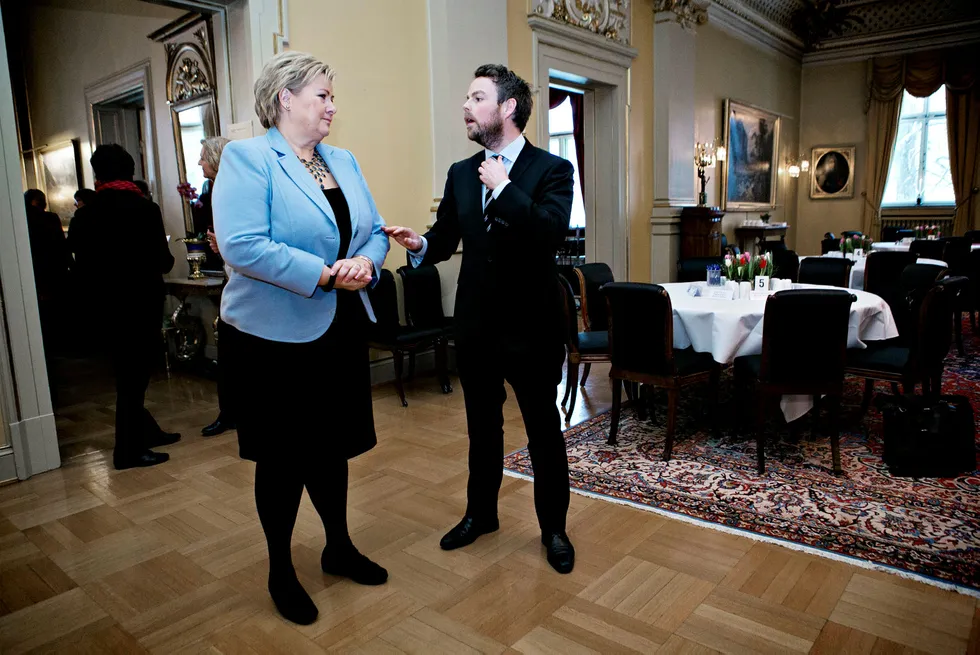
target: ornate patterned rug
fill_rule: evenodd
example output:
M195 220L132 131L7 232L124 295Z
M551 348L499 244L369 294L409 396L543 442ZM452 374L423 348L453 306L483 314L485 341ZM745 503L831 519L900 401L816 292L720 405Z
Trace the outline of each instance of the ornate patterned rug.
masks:
M657 421L640 420L634 407L624 407L617 446L606 446L610 417L608 411L565 431L573 491L627 504L822 555L910 576L980 597L980 470L952 479L916 479L892 477L882 461L881 415L872 407L860 427L855 418L843 421L840 446L844 476L832 474L829 438L819 432L815 440L809 440L810 418L804 418L803 438L794 442L782 420L767 427L767 474L756 474L754 437L748 425L741 436L725 429L714 438L701 414L701 395L696 387L681 397L672 461L661 462L664 441L665 395L656 396ZM944 379L944 393L966 395L980 411L980 339L972 339L968 324L963 327L968 340L966 358L950 355ZM505 457L504 472L521 477L533 476L526 447ZM851 379L846 387L845 415L860 403L863 381ZM731 378L722 379L722 412L731 417L743 415L726 398L731 396ZM891 393L883 383L875 391Z

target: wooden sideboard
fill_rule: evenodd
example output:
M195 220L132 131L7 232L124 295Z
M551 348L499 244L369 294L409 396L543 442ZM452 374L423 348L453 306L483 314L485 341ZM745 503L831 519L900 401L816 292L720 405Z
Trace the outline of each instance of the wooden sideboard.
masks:
M785 222L780 224L753 226L743 226L735 228L735 234L740 250L752 254L754 249L763 250L766 242L772 237L778 236L784 244L788 226Z
M721 257L721 239L722 235L721 222L724 213L717 208L700 206L691 206L682 208L681 217L681 246L680 259L686 259L696 257Z

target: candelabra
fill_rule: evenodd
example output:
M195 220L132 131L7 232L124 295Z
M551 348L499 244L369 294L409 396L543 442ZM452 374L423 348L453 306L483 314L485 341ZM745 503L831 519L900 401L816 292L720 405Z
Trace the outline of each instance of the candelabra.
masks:
M698 200L698 206L706 206L707 202L706 183L710 178L705 175L705 169L714 167L716 162L725 161L726 151L724 146L716 145L714 141L703 143L695 143L694 162L697 169L697 175L700 181L700 190Z

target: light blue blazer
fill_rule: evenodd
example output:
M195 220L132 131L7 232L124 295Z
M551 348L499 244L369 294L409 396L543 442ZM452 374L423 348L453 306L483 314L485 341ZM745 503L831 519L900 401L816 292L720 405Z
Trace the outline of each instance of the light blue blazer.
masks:
M266 339L284 342L309 342L323 335L332 324L337 304L337 291L325 292L317 286L323 267L344 256L338 252L340 241L335 215L319 186L278 130L272 127L266 135L229 143L224 147L212 197L214 227L221 254L231 270L221 301L221 319L243 332ZM353 231L349 256L363 255L374 261L375 283L389 249L388 239L381 229L384 224L356 160L349 151L322 144L316 146L344 194L350 210ZM376 320L365 289L359 292L370 320Z

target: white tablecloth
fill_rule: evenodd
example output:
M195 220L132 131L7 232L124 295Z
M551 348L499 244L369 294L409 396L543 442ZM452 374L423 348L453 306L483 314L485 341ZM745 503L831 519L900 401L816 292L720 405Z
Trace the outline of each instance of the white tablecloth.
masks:
M872 250L891 251L908 251L910 248L910 243L900 242L875 242L871 246ZM980 250L980 244L974 243L971 247L972 250Z
M691 296L688 292L689 283L662 284L670 296L673 308L674 347L680 349L691 347L696 351L710 353L715 361L724 364L731 363L737 356L761 354L763 322L766 298L739 300L721 300ZM851 290L858 299L851 305L847 348L866 348L865 342L898 337L898 329L888 305L879 296L859 290ZM786 420L791 421L805 414L812 405L810 396L784 396L781 405ZM814 285L795 285L795 288L831 288Z
M854 265L852 266L849 284L849 288L860 290L864 288L865 271L867 258L864 256L855 258ZM916 263L937 265L947 267L946 262L940 260L925 258L919 258ZM823 257L839 258L843 255L839 253L829 253ZM807 258L807 256L802 256L799 261Z

